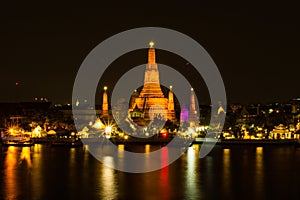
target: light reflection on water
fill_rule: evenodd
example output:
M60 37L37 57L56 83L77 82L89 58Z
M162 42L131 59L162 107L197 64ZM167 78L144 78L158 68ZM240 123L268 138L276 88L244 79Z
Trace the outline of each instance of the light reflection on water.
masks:
M42 166L42 149L43 149L41 145L35 145L31 151L31 152L30 156L32 161L31 174L31 180L32 187L30 187L30 193L31 193L33 197L40 198L41 196L41 190L43 181L42 170L43 169ZM27 148L29 148L28 146Z
M188 148L186 156L187 156L187 161L186 178L186 182L185 186L186 190L186 193L192 196L198 198L196 199L200 198L199 189L198 190L199 185L200 177L199 173L197 171L199 170L197 164L197 160L200 161L199 158L199 145L193 145L193 146Z
M150 146L151 145L147 144L145 146L145 153L150 153Z
M30 168L32 167L30 151L30 147L23 147L21 151L20 159L22 163L23 160L27 162L27 167Z
M168 149L167 147L163 147L161 152L162 168L160 171L160 187L161 187L163 191L162 195L162 199L169 199L170 195L170 186L171 188L169 181L169 168L163 166L166 166L169 160Z
M255 199L285 197L288 193L289 197L300 196L297 188L297 184L300 178L299 172L300 162L300 150L293 147L232 147L224 149L218 145L206 158L199 160L200 145L194 145L187 150L180 159L168 166L156 171L142 174L123 173L107 167L99 162L89 154L86 147L80 148L55 148L45 145L36 144L32 147L1 147L2 156L0 162L0 199L119 199L211 199L215 198L232 199L242 196ZM114 160L110 155L103 158L113 166L117 163L123 164L125 145L118 145L118 160ZM161 152L161 163L164 167L169 159L170 150L165 146ZM153 145L141 145L137 151L149 152L161 148ZM146 159L144 165L149 165L153 161Z
M114 169L108 167L104 165L100 165L102 166L102 169L100 174L101 178L100 185L102 186L101 193L101 197L103 197L105 199L116 199L118 194L117 190L116 177ZM110 163L111 166L114 166L114 162L113 157L109 156L105 156L104 159L105 162Z
M5 164L4 172L5 184L4 189L5 187L5 191L7 191L6 196L9 199L15 199L18 195L18 186L17 181L16 166L18 161L17 156L18 156L16 151L19 150L15 147L12 146L8 147Z
M255 177L254 175L256 185L255 190L258 192L256 193L262 195L255 198L264 198L263 194L264 186L264 174L263 169L264 171L263 154L263 147L256 147L255 162Z
M223 189L224 191L228 191L228 193L226 193L226 195L229 199L230 195L231 194L227 194L230 193L231 189L231 160L230 153L231 155L231 150L227 148L225 148L224 150L223 148L222 163L223 163L222 166L223 170L222 168L223 173L222 178L223 185L222 183Z

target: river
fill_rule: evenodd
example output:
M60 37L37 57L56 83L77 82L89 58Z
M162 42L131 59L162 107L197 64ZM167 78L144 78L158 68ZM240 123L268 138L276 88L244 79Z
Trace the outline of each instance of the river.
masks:
M75 148L53 147L36 143L33 147L8 147L0 146L1 153L0 162L0 199L100 199L184 199L300 199L300 149L292 146L266 146L262 147L246 146L235 146L224 148L220 146L215 146L212 152L203 159L199 159L199 152L201 145L193 145L176 161L164 169L146 173L127 173L115 170L107 167L93 157L85 147ZM154 146L147 145L138 147L148 150L158 148Z

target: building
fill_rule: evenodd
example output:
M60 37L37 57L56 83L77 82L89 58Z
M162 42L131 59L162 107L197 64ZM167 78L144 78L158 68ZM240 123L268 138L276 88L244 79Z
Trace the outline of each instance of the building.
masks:
M292 137L292 132L287 128L289 127L282 125L284 124L280 124L280 125L273 127L275 128L271 131L270 132L270 137L273 139L291 139Z
M151 121L155 118L159 118L165 120L169 120L173 122L177 121L175 114L174 105L174 98L172 90L172 86L170 86L170 90L168 96L169 97L165 97L160 86L158 65L157 65L155 56L154 42L149 42L150 47L148 51L148 64L147 62L144 78L144 82L143 87L140 93L135 92L132 96L129 111L131 119L135 122L140 125L145 125Z

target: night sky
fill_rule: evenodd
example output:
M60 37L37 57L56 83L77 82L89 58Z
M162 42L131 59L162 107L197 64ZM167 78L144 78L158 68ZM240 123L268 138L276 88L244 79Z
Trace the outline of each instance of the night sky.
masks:
M71 101L73 83L77 72L83 60L92 49L105 39L120 32L133 28L148 26L155 26L173 29L188 35L200 43L209 53L217 65L222 75L227 93L228 101L232 103L251 103L286 102L295 97L300 97L299 83L300 69L300 35L299 10L297 5L283 1L279 4L262 2L249 4L231 3L213 3L213 1L202 1L177 1L162 4L162 1L139 1L140 3L129 3L129 1L115 2L110 5L103 3L94 4L83 1L77 4L72 1L68 3L42 4L25 2L21 3L7 3L1 6L0 52L1 50L0 102L23 101L31 101L36 97L46 97L51 101L57 103L67 103ZM124 58L124 63L119 61L117 67L126 67L122 70L116 70L111 72L117 74L140 62L146 62L146 50ZM168 55L159 57L158 62L167 62ZM113 85L112 80L108 85ZM20 83L17 87L16 82ZM177 65L181 65L180 61Z

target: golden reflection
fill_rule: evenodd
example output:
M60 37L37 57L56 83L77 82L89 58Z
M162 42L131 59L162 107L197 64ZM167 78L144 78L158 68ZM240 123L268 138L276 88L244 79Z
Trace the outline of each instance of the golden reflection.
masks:
M196 197L198 196L197 191L198 193L197 183L199 180L197 169L196 163L196 159L200 159L198 157L199 149L199 145L195 145L195 143L193 146L188 148L187 153L187 162L186 179L186 184L187 194Z
M120 151L124 151L125 145L123 144L119 144L118 147L119 152Z
M120 168L121 169L125 168L124 167L124 161L125 145L123 144L119 144L118 147L118 160L117 158L118 165Z
M264 171L263 160L263 147L256 147L255 165L255 184L256 182L255 187L257 188L255 188L258 192L255 193L263 194L264 182L264 174L263 169Z
M22 162L24 159L27 163L28 168L31 168L32 166L31 158L30 156L31 150L30 152L30 147L23 147L21 153L20 157Z
M144 153L145 157L144 161L145 169L149 169L147 168L151 167L152 161L151 163L151 159L149 159L150 157L150 145L148 144L144 146L145 150L144 148L145 154Z
M7 153L5 161L5 166L4 173L5 177L4 184L7 199L16 199L18 195L18 187L17 182L18 184L16 172L17 160L17 147L11 146L9 146L7 150Z
M257 156L258 154L261 155L262 155L263 151L263 147L258 147L257 146L256 151Z
M70 148L69 164L70 168L69 166L69 172L71 180L72 182L72 179L76 176L75 172L74 167L76 164L76 149L74 148Z
M41 147L43 147L39 144L35 144L33 148L34 149L34 153L41 153Z
M223 179L223 185L225 189L224 191L230 191L231 189L231 179L230 175L231 177L230 166L231 168L230 159L230 149L223 149L223 177L222 175Z
M70 148L70 155L69 159L70 163L69 161L70 165L70 169L74 167L72 167L75 163L76 165L76 149L74 148Z
M89 145L84 145L84 149L87 151L89 151Z
M83 153L84 153L83 161L84 169L87 169L88 165L88 159L90 154L89 153L88 149L88 145L84 145Z
M101 184L102 188L101 195L103 197L109 197L109 199L116 199L117 197L117 190L116 179L114 171L114 169L106 166L107 165L102 164L101 180ZM107 163L111 166L114 166L114 162L113 157L109 156L105 156L103 159L103 163Z
M145 153L150 153L150 145L148 144L146 145L145 146Z
M196 154L197 153L198 153L200 148L198 147L200 146L195 144L192 146Z
M31 190L32 196L36 197L40 197L42 192L43 184L42 186L43 181L42 174L43 174L42 149L42 145L40 144L36 144L33 146L32 163L33 163L31 171L32 182L31 183Z

